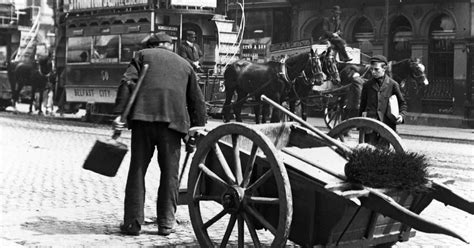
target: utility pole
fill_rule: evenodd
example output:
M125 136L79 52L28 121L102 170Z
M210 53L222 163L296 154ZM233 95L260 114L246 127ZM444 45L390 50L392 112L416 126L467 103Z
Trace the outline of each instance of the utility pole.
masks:
M385 27L386 33L384 51L385 55L388 59L389 47L390 32L389 29L389 0L385 0Z

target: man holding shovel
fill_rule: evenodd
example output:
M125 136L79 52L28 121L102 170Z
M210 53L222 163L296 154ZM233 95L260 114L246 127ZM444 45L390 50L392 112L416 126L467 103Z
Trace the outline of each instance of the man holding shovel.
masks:
M182 138L186 135L191 127L204 126L206 113L204 98L198 86L192 66L184 59L172 51L172 38L164 33L158 33L150 36L146 43L147 48L140 50L132 60L123 76L117 95L114 113L121 114L145 64L150 66L144 78L132 108L127 118L128 126L132 131L131 146L131 159L125 192L124 221L120 226L121 232L127 235L139 235L144 219L145 175L156 146L158 152L158 162L161 172L160 185L158 190L157 209L158 234L166 236L173 232L178 194L178 173ZM118 129L126 127L119 117L113 121L114 128Z

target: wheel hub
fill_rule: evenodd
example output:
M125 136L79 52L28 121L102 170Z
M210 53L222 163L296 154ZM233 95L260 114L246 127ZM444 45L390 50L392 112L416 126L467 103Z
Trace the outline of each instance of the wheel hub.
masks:
M232 213L238 212L241 207L243 199L244 199L245 192L243 188L236 186L234 186L230 188L222 195L221 201L224 208L225 209Z

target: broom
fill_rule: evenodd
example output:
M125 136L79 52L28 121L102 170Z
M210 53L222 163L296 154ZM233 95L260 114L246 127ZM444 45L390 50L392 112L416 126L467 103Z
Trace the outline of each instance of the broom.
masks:
M431 233L438 233L448 235L459 239L468 243L464 238L454 231L420 216L403 207L390 197L380 191L362 184L361 187L366 193L360 195L361 204L365 207L408 225L420 231ZM329 136L311 125L264 95L262 95L261 100L265 101L289 116L302 125L321 137L332 148L351 163L357 164L357 159L362 163L367 163L365 166L372 168L378 165L382 156L386 156L387 154L376 155L374 161L366 161L368 153L371 153L375 151L362 150L359 157L357 151L353 150L341 142ZM431 192L433 198L437 199L446 204L449 204L465 211L472 213L474 210L474 204L439 184L434 182L430 182L433 186L430 188L434 191ZM330 174L345 181L352 180L359 180L359 177L354 177L350 180L347 176L336 173L327 168L319 166L304 158L296 153L292 153L288 150L284 150L289 154ZM415 160L425 161L422 157L414 156ZM420 170L426 169L425 165L421 165ZM411 160L412 158L408 157L403 159ZM387 161L389 157L383 159ZM425 177L421 180L427 180ZM391 162L396 164L396 161ZM403 182L400 181L397 185Z

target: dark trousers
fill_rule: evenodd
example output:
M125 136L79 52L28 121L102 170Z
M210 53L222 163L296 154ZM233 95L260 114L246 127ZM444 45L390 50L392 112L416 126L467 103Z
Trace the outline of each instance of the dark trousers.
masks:
M157 156L160 169L160 183L156 207L158 226L166 228L172 228L175 223L175 213L177 208L179 164L182 134L168 128L168 123L158 122L154 122L132 121L131 126L132 130L131 151L131 160L125 192L124 223L133 223L136 219L141 225L144 221L145 179L146 172L156 147L158 152Z

